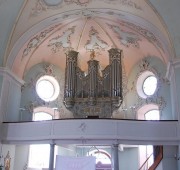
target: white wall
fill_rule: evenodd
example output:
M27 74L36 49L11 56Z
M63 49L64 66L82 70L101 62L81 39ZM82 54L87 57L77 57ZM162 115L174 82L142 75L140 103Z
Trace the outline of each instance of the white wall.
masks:
M28 163L29 147L29 145L16 145L15 150L15 155L14 166L14 170L23 170L24 166L25 168Z
M120 152L119 153L119 169L122 170L138 170L139 166L139 160L138 153L139 155L138 147L134 148L124 148L124 150Z

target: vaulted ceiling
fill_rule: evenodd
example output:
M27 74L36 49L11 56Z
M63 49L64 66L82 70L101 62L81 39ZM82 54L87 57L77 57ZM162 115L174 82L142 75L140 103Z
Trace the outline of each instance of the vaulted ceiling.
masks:
M174 13L179 8L177 7L180 3L174 0L170 3L166 0L151 1L145 0L57 0L33 0L29 1L15 0L16 3L9 0L0 0L0 14L1 20L6 19L2 24L2 29L0 30L1 42L1 56L4 56L4 65L10 68L18 77L22 78L25 72L37 63L44 62L49 62L58 66L63 70L65 67L66 52L70 50L74 50L79 52L79 63L83 71L86 70L91 51L95 50L96 58L103 69L108 63L108 50L113 47L123 49L123 61L126 74L128 75L135 64L143 58L148 56L157 57L161 59L166 64L179 54L179 46L180 42L178 40L180 24L180 20L175 21L177 17ZM165 12L165 9L168 9L171 13ZM8 32L9 34L5 33L2 32ZM9 12L8 16L7 8ZM172 25L174 23L176 27Z

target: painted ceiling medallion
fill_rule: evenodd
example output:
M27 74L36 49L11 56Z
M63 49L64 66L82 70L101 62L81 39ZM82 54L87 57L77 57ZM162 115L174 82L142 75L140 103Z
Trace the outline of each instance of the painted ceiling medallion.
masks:
M117 35L118 33L118 39L120 40L121 44L127 47L131 46L130 45L134 47L139 48L139 43L137 42L141 40L138 35L134 34L133 32L129 32L125 31L118 26L114 25L107 24Z
M63 1L64 0L42 0L48 5L53 6L61 4Z
M53 47L51 48L52 52L56 53L57 52L62 48L65 50L72 50L70 38L71 34L73 34L75 30L75 26L74 26L70 28L69 28L65 31L64 31L62 35L59 35L49 40L48 48L49 47Z
M103 49L103 50L107 48L108 48L108 44L99 37L99 35L98 31L93 28L95 27L91 27L91 31L90 29L89 34L90 40L88 40L85 46L85 47L87 51L91 51L95 49Z

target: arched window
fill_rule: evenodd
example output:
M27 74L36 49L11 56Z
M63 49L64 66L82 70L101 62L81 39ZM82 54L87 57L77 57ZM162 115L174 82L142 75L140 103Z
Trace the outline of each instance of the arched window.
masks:
M148 120L159 120L160 118L159 110L155 109L154 109L152 110L151 110L145 113L145 119Z
M105 151L99 150L94 150L90 152L89 151L89 155L96 157L96 165L98 163L107 164L111 164L111 158L109 154Z
M157 105L153 104L148 104L150 105L146 105L142 107L138 110L138 114L139 118L146 120L159 120L160 118L160 113ZM154 162L153 147L152 145L148 145L144 146L139 146L140 162L140 166L145 162L147 163L143 166L146 166L146 168L149 168L153 163Z
M33 168L48 168L49 166L49 161L50 149L50 145L48 144L37 144L33 145L30 145L29 152L29 156L28 167ZM34 116L33 120L36 121L47 120L51 120L53 116L51 114L44 112L37 112L33 114L35 115Z

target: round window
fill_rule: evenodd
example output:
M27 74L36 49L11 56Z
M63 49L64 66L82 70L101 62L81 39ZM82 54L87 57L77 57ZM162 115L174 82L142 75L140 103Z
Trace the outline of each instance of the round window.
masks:
M56 99L58 97L60 89L59 90L59 85L57 81L54 77L50 76L43 76L39 78L36 84L36 91L38 95L42 100L47 101L52 101Z
M157 78L153 75L152 75L148 77L144 80L143 86L143 90L145 94L149 96L154 94L156 90L157 86Z
M145 98L146 98L150 96L154 95L154 93L155 93L157 89L157 85L158 81L154 73L150 71L146 71L142 73L139 77L137 81L136 88L138 93L140 97Z

